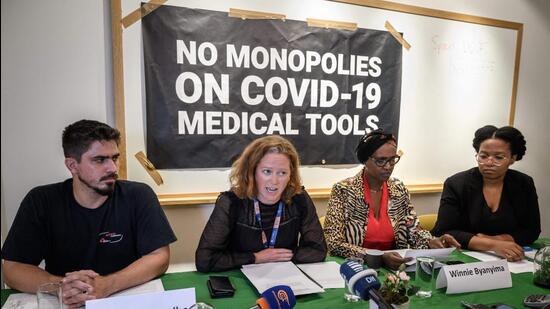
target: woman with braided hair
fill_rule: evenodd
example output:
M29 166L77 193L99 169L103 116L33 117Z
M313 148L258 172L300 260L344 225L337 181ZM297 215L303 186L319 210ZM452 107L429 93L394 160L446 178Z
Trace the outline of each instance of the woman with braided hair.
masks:
M362 137L356 149L357 158L365 167L355 176L341 181L333 186L328 205L324 229L325 236L330 254L344 257L359 256L366 254L366 248L384 250L406 248L424 249L429 248L442 248L448 246L461 247L451 235L444 235L439 238L433 237L430 232L422 229L418 224L416 213L411 203L408 191L400 180L390 177L394 167L399 161L400 157L397 152L397 140L393 135L380 131L374 131ZM395 252L385 252L382 259L385 265L394 269L411 258L405 259Z

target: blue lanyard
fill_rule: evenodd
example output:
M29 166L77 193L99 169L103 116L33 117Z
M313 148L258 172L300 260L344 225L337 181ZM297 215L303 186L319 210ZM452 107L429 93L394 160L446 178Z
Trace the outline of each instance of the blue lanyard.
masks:
M261 217L259 205L259 201L256 199L254 199L254 208L256 221L257 221L261 230L262 239L262 243L264 248L274 248L275 244L282 215L283 209L283 202L281 201L279 202L277 211L273 226L270 240L268 246L268 243L266 235L262 228Z

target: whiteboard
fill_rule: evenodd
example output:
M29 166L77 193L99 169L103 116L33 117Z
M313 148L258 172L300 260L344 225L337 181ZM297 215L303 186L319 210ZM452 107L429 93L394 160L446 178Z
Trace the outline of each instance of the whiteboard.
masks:
M385 9L342 3L311 0L299 1L234 0L214 1L175 0L165 2L169 5L228 12L230 8L284 14L289 19L304 21L311 18L357 23L358 27L385 31L384 24L387 19L413 47L403 51L401 110L398 147L405 153L392 174L409 185L441 184L448 176L475 165L474 152L471 143L475 129L487 124L499 126L513 124L522 29L522 24L396 4ZM205 169L159 170L165 184L158 187L133 155L146 149L145 102L141 25L139 20L122 32L124 100L123 104L125 125L122 131L126 138L126 166L120 167L128 179L148 183L160 197L184 195L188 197L197 196L196 202L212 200L199 199L206 193L225 191L229 188L229 169ZM360 170L361 164L336 166L305 166L301 168L301 178L306 189L320 189L325 193L337 181L352 176ZM140 7L140 1L122 0L122 18Z

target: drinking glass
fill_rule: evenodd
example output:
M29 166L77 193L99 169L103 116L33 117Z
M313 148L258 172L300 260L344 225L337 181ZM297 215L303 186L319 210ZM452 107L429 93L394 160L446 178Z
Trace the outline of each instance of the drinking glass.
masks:
M424 256L422 257L417 257L416 260L415 285L420 289L417 291L416 296L423 298L428 298L432 296L432 291L435 279L435 257Z
M63 309L62 296L61 290L62 288L61 283L44 283L38 287L36 295L37 295L37 299L38 309Z

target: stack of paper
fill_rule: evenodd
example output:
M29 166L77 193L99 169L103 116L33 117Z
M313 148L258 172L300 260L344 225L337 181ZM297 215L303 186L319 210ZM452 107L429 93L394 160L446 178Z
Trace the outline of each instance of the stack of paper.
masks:
M276 285L285 285L290 286L295 295L301 295L314 293L325 292L322 288L310 279L296 267L296 265L291 262L279 262L275 263L253 264L247 265L243 265L241 271L250 281L258 291L260 293Z

